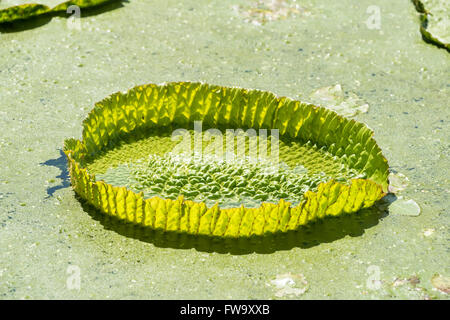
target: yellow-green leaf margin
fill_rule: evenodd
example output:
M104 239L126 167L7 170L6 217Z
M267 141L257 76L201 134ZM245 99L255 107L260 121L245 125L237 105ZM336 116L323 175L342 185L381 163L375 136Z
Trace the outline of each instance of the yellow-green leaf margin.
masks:
M5 23L9 23L20 20L24 20L39 16L53 13L66 12L69 7L73 5L77 6L81 9L85 8L89 8L97 6L104 4L108 2L117 1L115 0L70 0L62 3L52 8L42 4L33 3L14 6L4 9L0 10L0 24Z
M64 151L67 156L72 186L78 195L103 213L130 222L157 230L179 232L188 234L235 238L263 235L294 230L313 221L326 217L354 213L363 208L370 207L388 191L388 164L373 137L373 132L363 124L343 117L330 110L262 91L186 82L175 82L160 85L150 84L136 87L125 93L116 93L98 103L83 122L83 140L69 139L65 141ZM126 136L139 136L150 128L166 126L184 127L199 119L209 126L232 128L279 129L281 134L303 141L312 141L348 163L350 167L366 174L367 179L354 179L345 184L333 180L320 184L315 192L307 191L300 205L294 206L281 199L278 204L264 203L259 208L235 208L221 209L218 205L208 208L205 204L186 200L181 196L176 200L164 199L157 197L144 199L142 192L138 194L123 187L116 187L95 179L84 166L87 159L91 159Z

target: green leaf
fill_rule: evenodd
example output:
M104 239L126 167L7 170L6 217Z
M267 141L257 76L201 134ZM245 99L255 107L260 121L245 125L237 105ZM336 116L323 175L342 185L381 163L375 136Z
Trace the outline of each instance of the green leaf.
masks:
M450 52L450 25L449 6L448 1L438 0L412 0L416 9L421 15L421 19L420 31L424 40L434 44L439 47L443 48Z
M37 4L26 4L24 5L15 6L0 10L0 24L5 23L12 22L18 20L23 20L31 18L36 16L45 14L50 12L52 10L48 6Z
M96 7L106 3L115 1L117 0L73 0L64 2L52 8L42 4L33 3L14 6L0 10L0 24L5 23L9 23L21 20L26 20L34 17L53 13L66 12L69 7L73 5L78 6L80 9Z
M127 93L116 93L98 103L83 122L83 137L81 141L70 139L66 140L64 150L68 158L71 181L76 192L83 198L106 214L154 229L212 236L236 238L295 230L313 221L327 217L355 213L360 209L369 207L386 194L388 187L388 164L373 137L373 132L363 124L343 117L330 110L261 91L222 87L199 83L177 82L160 85L151 84L135 87ZM346 181L338 181L332 178L322 181L302 194L302 200L296 205L282 199L277 203L264 202L257 208L248 208L240 205L229 208L220 208L217 204L208 208L205 202L198 202L169 196L175 200L158 197L144 198L144 194L96 180L85 165L103 157L107 151L115 146L125 146L126 153L132 153L136 143L126 143L142 137L142 132L163 132L169 128L186 128L201 119L206 127L269 129L280 129L280 136L291 141L282 151L289 159L289 152L294 144L303 148L308 169L298 167L297 173L306 175L291 182L286 174L276 178L274 182L298 193L304 183L311 183L311 174L326 171L333 166L339 167L344 163L358 175ZM255 187L263 176L259 172L245 175L242 169L226 168L226 172L221 172L210 163L201 167L208 172L218 173L220 178L224 173L238 175L247 183L240 188L251 196L258 190L245 179L255 179ZM203 173L201 181L207 186L206 191L210 193L218 187ZM171 179L187 179L185 174L177 174ZM324 152L331 154L328 160L319 157ZM285 191L275 190L281 196L289 195ZM151 172L162 172L160 168L155 167ZM190 188L197 183L190 179ZM261 186L267 189L268 185L262 182Z

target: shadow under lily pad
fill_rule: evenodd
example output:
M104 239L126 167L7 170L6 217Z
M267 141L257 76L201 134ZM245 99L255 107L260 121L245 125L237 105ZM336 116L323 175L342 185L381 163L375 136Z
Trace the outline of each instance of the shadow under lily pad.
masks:
M235 255L241 255L253 253L267 254L282 250L289 250L293 248L310 248L325 243L329 243L348 236L357 237L363 235L365 230L374 226L382 219L388 216L388 209L381 210L376 207L386 207L390 204L385 202L384 198L379 201L381 205L361 210L357 213L338 217L329 217L306 226L302 227L298 230L261 236L254 236L246 238L223 238L199 235L191 235L183 233L157 230L123 221L115 217L105 215L76 195L77 200L81 203L83 210L102 225L107 230L111 230L121 235L149 243L162 248L187 249L194 249L205 252L229 253Z
M62 189L67 188L70 186L70 182L69 173L67 165L66 157L62 150L60 149L59 151L60 155L59 157L54 159L50 159L42 163L39 165L52 166L57 168L61 171L60 175L56 176L57 179L61 179L62 180L61 184L47 188L47 198L52 197L55 191Z

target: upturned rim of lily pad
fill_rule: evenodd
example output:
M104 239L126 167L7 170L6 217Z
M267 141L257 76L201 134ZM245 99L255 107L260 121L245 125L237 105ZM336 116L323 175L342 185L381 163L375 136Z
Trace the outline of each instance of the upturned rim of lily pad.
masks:
M328 109L277 95L267 91L212 85L200 82L170 82L161 84L150 84L137 86L125 93L117 92L97 103L83 123L82 140L73 138L65 140L64 151L67 157L72 187L79 196L104 214L153 229L197 235L231 238L258 236L296 230L309 223L328 217L355 213L361 209L370 207L388 192L388 162L373 137L373 131L362 123L343 117ZM258 208L241 207L222 209L217 204L208 208L205 203L186 200L181 196L175 200L154 197L145 199L142 192L137 193L124 187L117 187L96 179L86 168L86 163L128 136L140 139L150 129L172 125L185 127L195 121L201 121L213 127L268 129L278 128L280 135L306 142L310 141L337 157L345 160L349 167L364 173L366 178L351 179L346 184L332 180L319 184L317 191L307 191L298 205L294 206L282 199L277 203L264 203Z
M81 9L90 8L100 6L109 2L118 1L116 0L69 0L61 3L52 8L46 5L37 3L32 3L12 6L4 9L0 9L0 24L9 23L30 19L35 17L64 12L66 12L70 6L77 6Z
M437 35L429 31L429 16L434 14L430 10L430 8L425 8L424 2L420 0L412 0L413 3L417 12L420 13L420 31L422 35L423 41L433 44L438 47L445 49L450 53L450 43L443 40Z

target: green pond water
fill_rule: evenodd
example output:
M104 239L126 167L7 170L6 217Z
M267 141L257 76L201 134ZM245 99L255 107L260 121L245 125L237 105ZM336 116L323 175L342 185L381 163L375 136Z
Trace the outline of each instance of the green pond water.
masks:
M63 17L45 18L23 23L14 29L0 26L0 275L0 295L2 299L102 298L163 299L350 299L446 299L450 274L449 237L449 124L450 54L421 40L418 14L410 1L377 1L379 24L367 23L373 13L373 1L333 1L317 0L258 3L254 1L162 1L130 0L120 5L113 5L82 15L80 31ZM114 92L127 90L135 85L168 81L196 81L272 91L278 95L309 101L331 88L339 89L340 108L365 104L354 117L374 130L375 137L390 165L397 193L356 216L330 220L306 228L302 233L264 239L261 243L230 241L219 243L201 238L166 236L107 219L79 201L70 187L61 148L65 137L81 137L81 123L95 103ZM79 289L70 285L77 274L80 280ZM105 172L105 164L98 163L98 170ZM8 1L0 1L1 9Z

